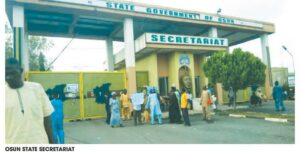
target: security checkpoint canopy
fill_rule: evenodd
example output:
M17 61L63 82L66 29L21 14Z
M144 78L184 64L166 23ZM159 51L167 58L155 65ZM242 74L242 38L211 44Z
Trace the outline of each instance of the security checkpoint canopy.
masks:
M105 39L109 37L117 41L122 41L124 37L123 34L123 18L130 17L134 18L134 32L135 38L146 32L164 33L201 36L207 36L208 30L210 27L215 26L218 28L218 37L223 38L228 38L230 46L234 45L257 38L264 33L268 33L269 34L274 32L274 24L258 21L242 19L243 22L252 22L258 24L258 26L244 26L232 24L230 22L235 19L239 21L239 18L224 16L224 22L225 22L226 18L229 23L202 21L203 20L195 20L187 18L177 18L173 16L154 14L148 14L124 10L126 4L130 5L157 8L164 10L171 10L195 13L202 15L202 13L198 12L163 7L129 2L107 1L102 2L111 2L114 8L102 7L92 3L88 5L91 0L79 0L75 1L69 0L6 0L6 10L10 21L12 24L12 7L15 5L20 5L24 7L25 23L27 30L30 35L52 36L59 37L79 38L94 39ZM218 16L215 14L204 13L205 15L214 16ZM120 4L115 6L115 3ZM124 8L122 10L122 3Z
M198 36L209 37L209 30L213 27L217 28L217 38L227 38L228 47L258 38L263 34L270 34L274 32L274 25L271 23L215 14L205 13L179 9L151 5L138 3L119 1L85 0L6 0L6 11L11 25L13 25L13 6L23 6L24 10L24 23L25 31L30 35L34 35L58 37L104 40L109 38L115 41L124 41L124 34L123 23L125 18L132 18L134 25L134 40L146 33L156 33L191 36ZM165 48L167 51L171 48ZM164 48L159 50L163 52ZM191 50L198 50L196 48Z

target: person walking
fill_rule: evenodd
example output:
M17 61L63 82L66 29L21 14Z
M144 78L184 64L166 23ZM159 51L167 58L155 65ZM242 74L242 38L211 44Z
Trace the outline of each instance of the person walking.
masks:
M158 96L156 93L156 92L154 88L150 90L150 94L149 94L146 106L146 110L147 109L151 108L150 109L151 124L153 125L155 124L154 122L156 116L158 119L158 123L161 124L162 124L162 113L160 108L160 104Z
M275 81L275 86L273 87L273 91L272 95L275 103L275 108L277 112L281 110L281 111L285 111L286 109L284 105L283 98L284 97L282 87L280 86L278 81Z
M110 103L109 105L110 101L110 96L108 91L107 90L104 94L105 102L105 109L107 114L106 118L106 122L109 126L110 124L111 112Z
M142 109L142 105L144 101L144 94L142 93L136 93L131 96L131 100L133 107L133 113L134 125L137 126L137 122L138 120L139 124L142 124L142 120L141 115L142 110L140 109Z
M169 119L170 123L182 123L181 118L180 110L178 100L175 91L176 93L176 87L174 86L171 87L171 92L169 94Z
M205 85L203 88L203 90L201 96L201 101L200 101L202 106L203 114L203 120L207 121L207 123L211 123L213 122L211 118L210 110L210 106L212 102L211 96Z
M228 95L229 101L228 107L229 105L229 107L233 105L234 103L234 97L235 99L233 88L231 87L229 87Z
M191 126L189 118L188 109L189 102L188 101L188 95L185 88L182 88L181 101L181 108L184 121L184 125L187 126Z
M51 116L52 122L52 126L54 137L54 142L57 144L65 144L64 137L64 127L63 123L64 117L63 106L63 102L60 98L59 100L59 95L57 91L54 91L53 94L53 99L51 101L52 106L53 106L55 111L53 112Z
M121 103L122 113L122 118L123 120L127 120L128 118L128 121L131 117L130 104L130 100L126 89L124 89L122 94L121 95L120 99Z
M123 127L122 122L120 115L119 104L118 99L116 97L116 92L112 92L112 98L111 96L109 104L111 108L111 114L110 125L113 129L116 125L117 126Z
M23 81L22 76L23 70L21 66L18 61L14 58L7 58L5 65L5 128L5 144L46 144L50 143L53 144L54 140L51 119L51 115L54 110L49 99L42 86L38 83Z
M190 110L193 110L193 97L191 89L188 89L187 93L188 95L188 103L189 101Z

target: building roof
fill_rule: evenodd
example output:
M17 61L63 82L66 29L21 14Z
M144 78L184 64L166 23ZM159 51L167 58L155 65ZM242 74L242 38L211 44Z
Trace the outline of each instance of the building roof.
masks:
M149 5L139 3L114 1L90 0L6 0L6 11L11 24L12 22L12 9L13 5L20 5L24 7L25 23L25 27L29 34L34 35L62 37L90 39L97 39L102 40L110 37L116 41L123 41L124 37L123 32L123 18L130 17L134 19L134 34L136 39L146 32L196 36L208 36L208 31L210 27L218 27L218 37L223 38L227 38L229 46L235 45L260 37L261 34L272 34L275 30L274 24L265 22L234 17L200 12Z

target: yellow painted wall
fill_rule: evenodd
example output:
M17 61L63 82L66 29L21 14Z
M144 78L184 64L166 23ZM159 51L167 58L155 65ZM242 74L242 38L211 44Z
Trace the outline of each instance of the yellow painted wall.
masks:
M206 81L206 77L204 71L203 72L203 67L202 67L205 61L205 56L203 56L197 55L197 58L194 59L197 60L195 59L199 60L195 63L197 63L199 67L198 66L199 70L199 73L198 71L200 78L200 86L202 92L202 88L206 85L207 85Z
M195 76L200 76L200 60L201 56L199 55L194 55L194 70Z
M157 54L155 53L151 53L143 58L136 61L136 71L148 71L149 73L149 84L150 86L154 86L158 87L158 71L157 66L158 68L157 61Z
M157 54L158 72L158 76L161 77L168 77L169 75L169 61L168 63L169 58L169 54Z
M180 68L179 59L181 55L187 55L189 57L190 61L190 65L188 66L190 70L190 75L192 79L193 96L194 94L195 96L195 82L194 75L195 77L194 70L194 55L191 53L174 52L169 54L169 85L172 85L174 83L179 90L179 70Z
M179 88L178 72L179 68L179 59L175 57L177 57L176 53L177 54L176 52L173 52L169 54L169 61L168 59L169 65L169 75L168 79L170 87L173 84L175 84L176 88Z

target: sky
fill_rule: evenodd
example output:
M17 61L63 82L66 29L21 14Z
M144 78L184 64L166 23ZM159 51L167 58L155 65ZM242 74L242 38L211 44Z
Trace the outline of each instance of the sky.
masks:
M222 14L232 16L270 22L275 24L275 33L270 35L269 36L269 42L271 61L271 67L288 67L289 72L294 72L292 58L287 52L282 49L282 45L286 46L292 55L295 55L295 52L300 49L297 44L297 35L294 35L296 27L299 27L299 23L297 23L290 17L294 16L298 8L296 8L296 0L231 0L172 0L132 0L133 2L137 2L156 5L195 11L214 13L220 8L222 9ZM74 39L68 47L53 65L53 71L102 71L106 69L105 59L106 61L106 47L104 41ZM54 47L50 50L46 52L48 61L52 61L66 45L71 40L67 38L59 38L49 37L54 43ZM262 56L260 39L255 39L255 40L231 47L230 48L230 52L235 48L240 47L244 50L254 53L257 57L261 58ZM123 43L114 43L114 53L123 48Z

